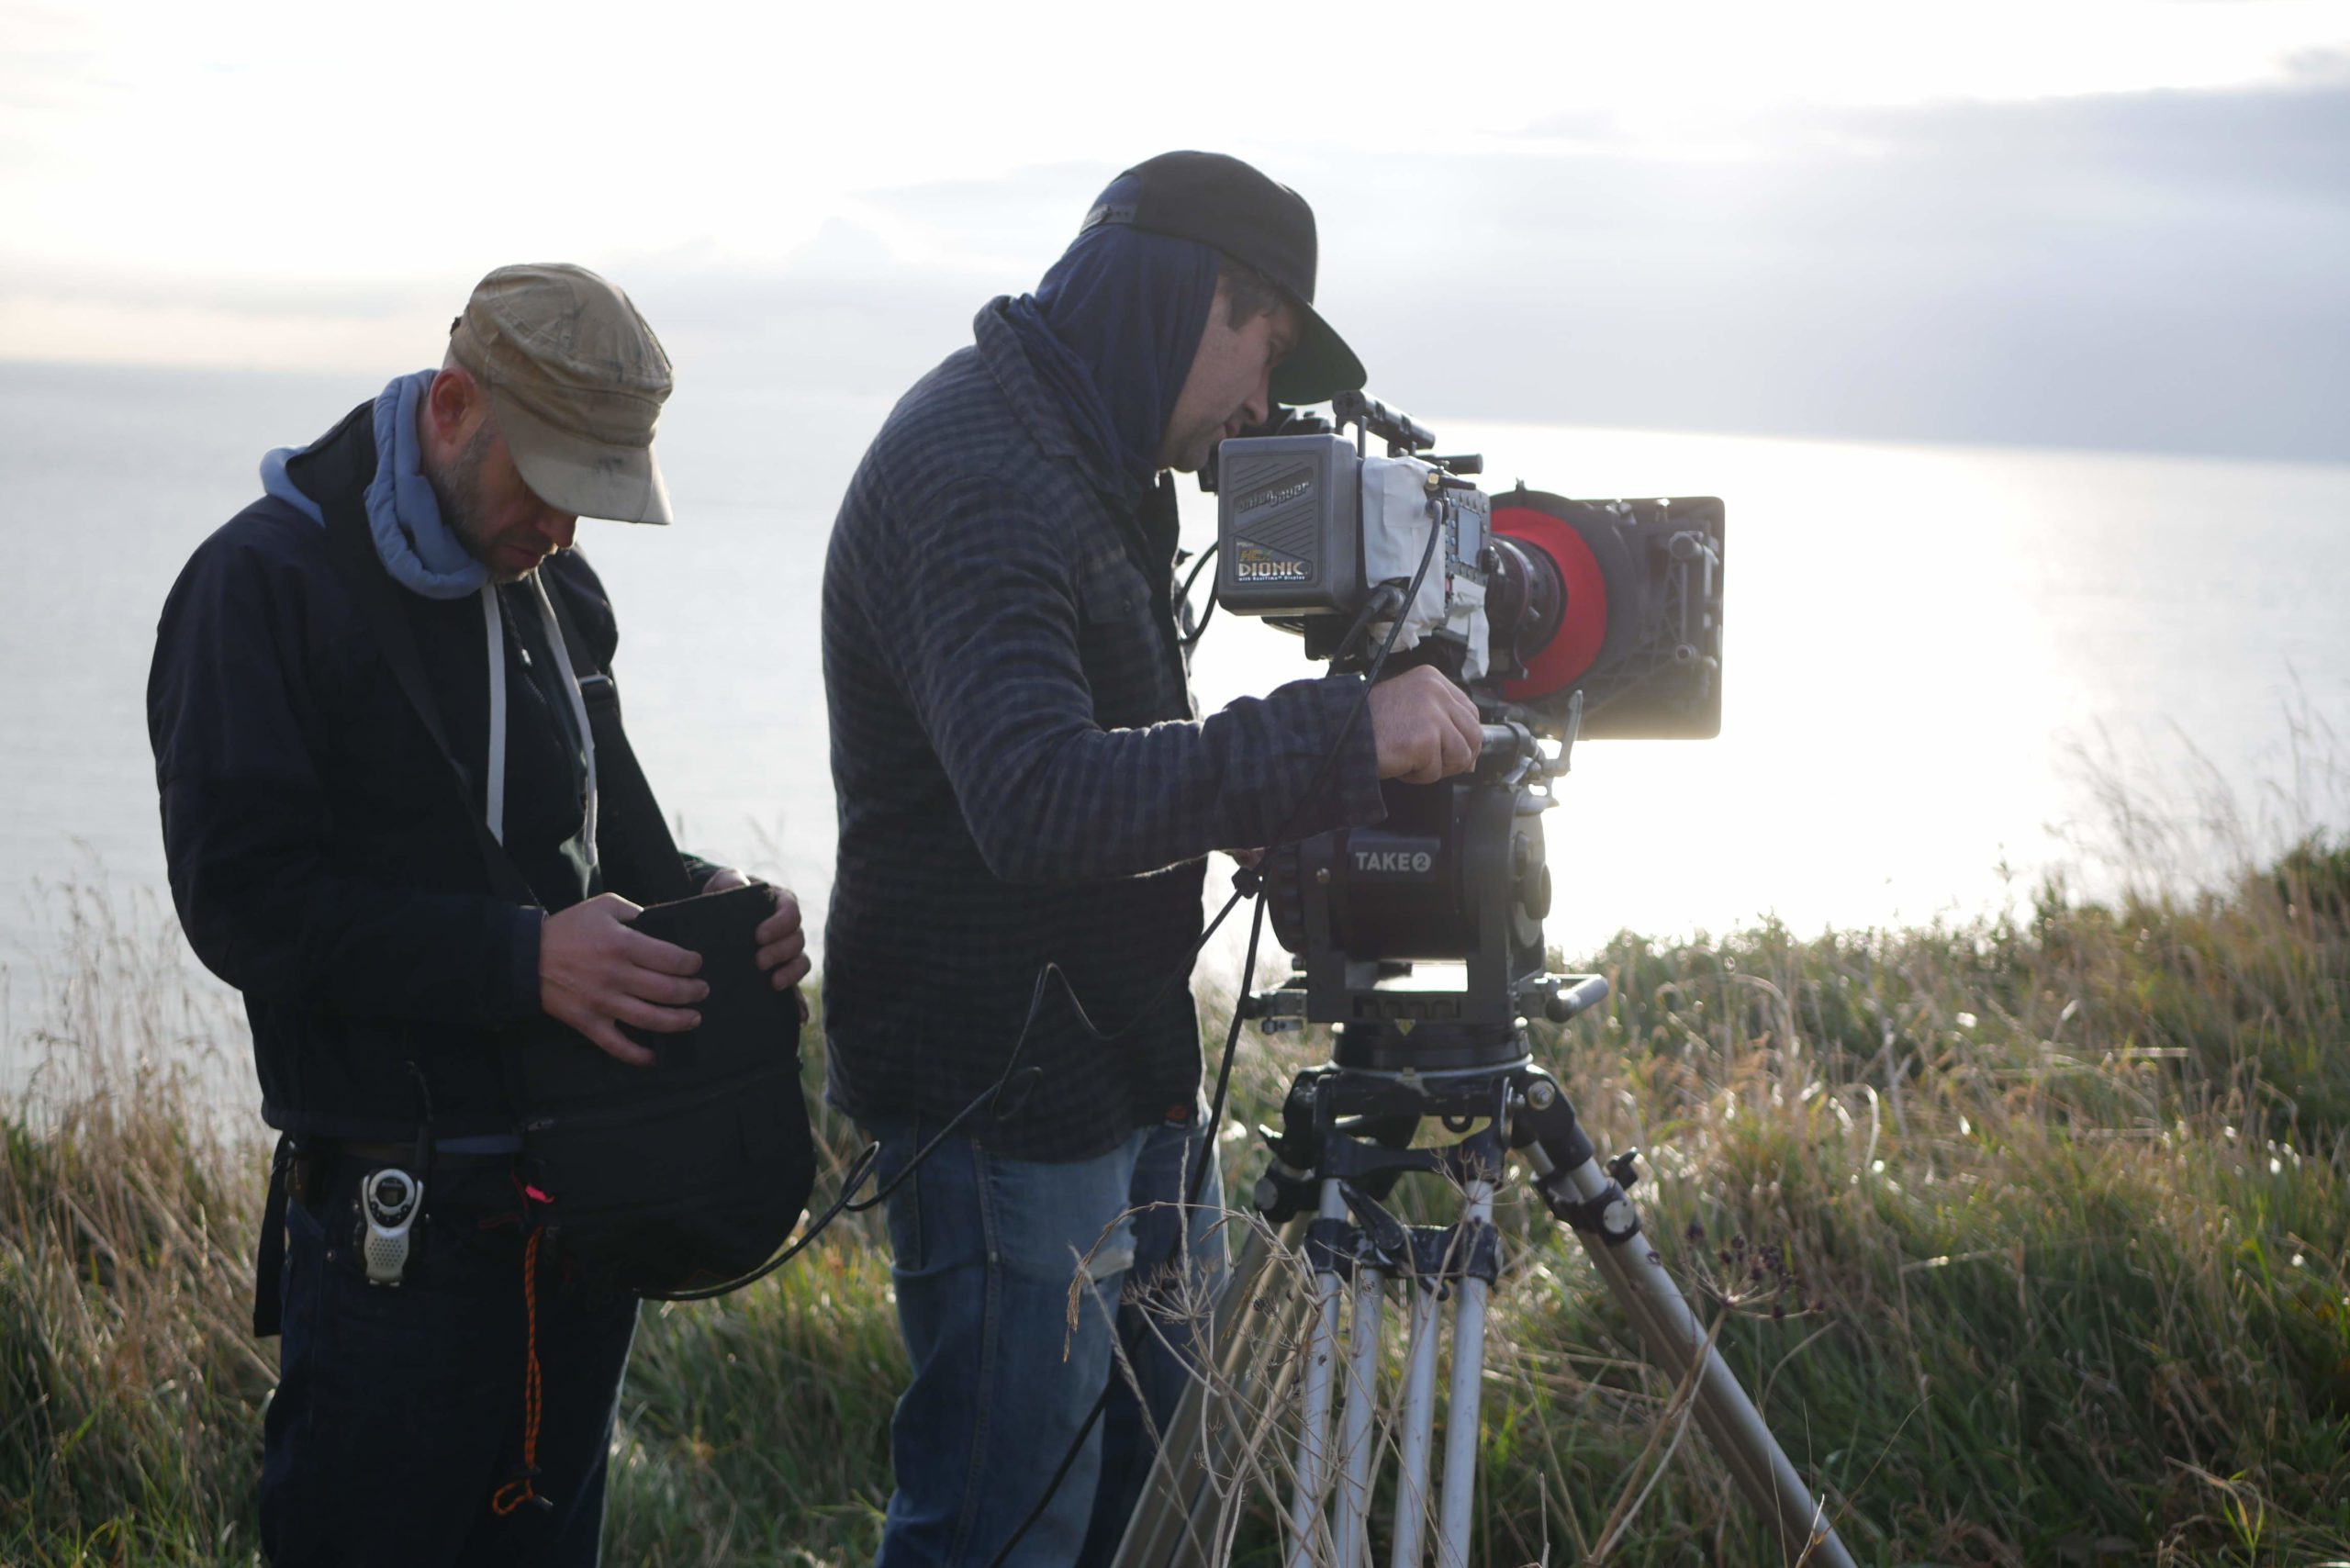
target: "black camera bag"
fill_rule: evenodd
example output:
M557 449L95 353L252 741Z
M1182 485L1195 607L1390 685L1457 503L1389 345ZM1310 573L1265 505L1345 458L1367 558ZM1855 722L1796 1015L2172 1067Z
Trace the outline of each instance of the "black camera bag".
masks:
M600 866L605 889L646 906L638 928L702 953L711 996L699 1007L703 1022L686 1035L638 1035L660 1058L649 1069L623 1064L550 1019L519 1031L501 1065L524 1143L521 1168L538 1221L571 1264L591 1281L642 1295L714 1294L748 1281L787 1241L803 1214L813 1179L814 1151L800 1080L798 1002L756 971L752 932L773 901L760 885L699 899L622 729L615 684L577 630L559 571L541 568L590 723L599 784ZM462 789L465 787L394 583L378 561L363 509L354 500L324 506L330 554L398 682ZM538 897L479 816L473 821L492 888L525 905Z
M791 993L778 991L755 965L753 929L773 908L771 889L757 886L645 908L635 929L701 953L711 994L697 1006L703 1022L684 1035L626 1031L657 1056L650 1068L621 1063L564 1030L517 1053L524 1172L537 1214L564 1255L592 1281L643 1295L702 1294L752 1273L786 1244L812 1187L815 1159L800 1077L798 1004Z

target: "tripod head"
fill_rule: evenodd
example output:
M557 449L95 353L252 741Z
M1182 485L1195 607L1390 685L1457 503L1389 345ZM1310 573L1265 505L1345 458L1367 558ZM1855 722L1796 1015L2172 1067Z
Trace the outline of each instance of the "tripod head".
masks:
M1427 786L1390 782L1382 787L1387 816L1375 826L1323 834L1276 849L1264 866L1270 924L1297 963L1288 985L1248 998L1243 1006L1270 1032L1317 1021L1338 1025L1337 1064L1374 1070L1447 1070L1503 1064L1525 1056L1520 1019L1541 1015L1562 1023L1606 993L1596 977L1546 974L1542 924L1552 897L1540 816L1556 801L1550 784L1565 770L1571 740L1550 752L1522 722L1488 723L1478 766L1471 774Z

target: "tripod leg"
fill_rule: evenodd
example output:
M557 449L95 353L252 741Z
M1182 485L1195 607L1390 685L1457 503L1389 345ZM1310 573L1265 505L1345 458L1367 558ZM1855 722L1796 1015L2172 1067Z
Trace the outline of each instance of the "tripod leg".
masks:
M1474 1475L1480 1433L1480 1414L1487 1282L1472 1275L1459 1281L1453 1338L1450 1391L1447 1408L1445 1460L1439 1501L1438 1568L1465 1568L1473 1518ZM1490 1180L1470 1181L1460 1235L1464 1248L1491 1220L1494 1189Z
M1526 1151L1553 1207L1605 1211L1596 1224L1588 1226L1563 1212L1607 1286L1633 1320L1650 1351L1677 1383L1696 1373L1694 1411L1697 1421L1755 1509L1774 1525L1789 1561L1830 1568L1853 1568L1852 1560L1755 1406L1710 1341L1702 1324L1647 1239L1641 1236L1628 1199L1590 1152L1588 1140L1569 1122L1570 1146L1578 1145L1583 1157L1561 1172L1548 1146L1556 1140L1547 1136Z
M1328 1441L1338 1326L1344 1282L1334 1266L1318 1269L1304 1364L1301 1417L1291 1510L1292 1540L1287 1568L1309 1568L1324 1522L1322 1510L1328 1476ZM1330 1222L1344 1222L1348 1213L1337 1178L1327 1178L1322 1182L1319 1218Z
M1343 1397L1339 1454L1341 1476L1337 1498L1336 1568L1365 1568L1368 1559L1368 1529L1375 1452L1373 1435L1378 1366L1382 1322L1385 1276L1380 1270L1360 1263L1356 1269L1348 1331L1349 1364Z
M1292 1341L1307 1304L1274 1262L1284 1248L1253 1226L1246 1236L1213 1311L1206 1351L1210 1368L1192 1382L1162 1435L1162 1443L1114 1561L1114 1568L1210 1568L1214 1561L1214 1514L1224 1497L1220 1491L1244 1466L1261 1413L1279 1407L1287 1395L1290 1358L1275 1356L1278 1348Z
M1408 1282L1411 1300L1409 1356L1404 1392L1404 1425L1399 1451L1394 1528L1391 1557L1391 1568L1420 1568L1427 1497L1438 1338L1438 1304L1434 1284L1416 1279Z

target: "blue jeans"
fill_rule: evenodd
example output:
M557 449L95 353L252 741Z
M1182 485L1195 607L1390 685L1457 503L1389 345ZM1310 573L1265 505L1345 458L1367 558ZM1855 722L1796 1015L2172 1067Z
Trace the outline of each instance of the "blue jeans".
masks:
M1097 1159L1058 1164L1004 1159L959 1134L949 1137L888 1201L897 1309L913 1378L896 1407L890 1433L895 1480L876 1568L984 1568L1036 1504L1107 1384L1111 1400L1052 1500L1007 1562L1006 1568L1065 1568L1109 1562L1156 1454L1151 1433L1163 1428L1184 1388L1192 1321L1174 1309L1182 1294L1177 1259L1187 1238L1180 1210L1203 1142L1198 1119L1142 1128ZM1187 1229L1192 1288L1203 1293L1220 1282L1225 1262L1219 1179L1210 1170ZM892 1181L935 1126L890 1117L869 1129L881 1141L880 1180ZM1113 1372L1114 1342L1124 1345L1149 1412L1147 1426L1125 1372Z
M345 1164L322 1175L309 1198L288 1203L279 1383L266 1412L259 1519L265 1558L280 1568L329 1564L465 1564L589 1568L598 1561L613 1414L636 1320L635 1301L562 1282L559 1261L544 1260L537 1294L535 1342L544 1392L534 1490L544 1502L496 1515L492 1497L522 1462L525 1366L532 1338L523 1294L524 1237L519 1225L496 1223L515 1205L504 1169L450 1175L432 1182L407 1282L396 1289L369 1284L353 1252L359 1169Z

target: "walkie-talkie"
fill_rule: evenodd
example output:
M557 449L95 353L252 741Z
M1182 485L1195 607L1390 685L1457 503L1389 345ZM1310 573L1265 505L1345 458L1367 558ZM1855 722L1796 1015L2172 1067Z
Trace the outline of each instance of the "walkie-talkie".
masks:
M363 1214L361 1245L368 1282L377 1286L397 1286L403 1282L409 1255L412 1226L420 1210L423 1190L421 1182L403 1170L386 1167L369 1173L360 1186Z

